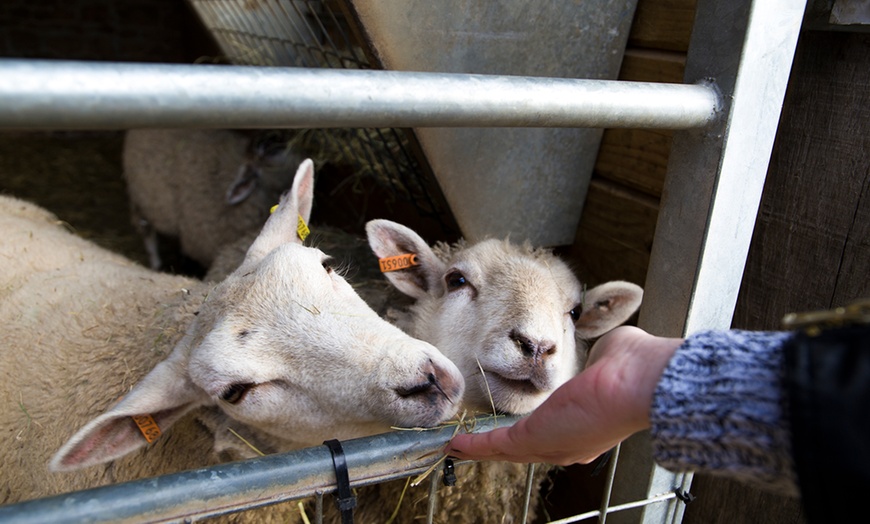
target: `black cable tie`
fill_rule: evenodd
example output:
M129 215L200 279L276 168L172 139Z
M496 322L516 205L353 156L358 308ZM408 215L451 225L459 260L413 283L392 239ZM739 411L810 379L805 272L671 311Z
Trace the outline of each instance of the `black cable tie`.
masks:
M455 473L453 460L447 457L444 464L444 471L442 481L445 486L455 486L457 479Z
M682 500L685 504L689 504L697 498L694 495L687 491L683 491L679 488L675 488L673 491L678 499Z
M356 506L356 499L351 490L346 459L342 446L338 440L333 439L322 442L331 452L335 471L337 488L334 495L337 509L340 511L342 524L353 524L353 510Z

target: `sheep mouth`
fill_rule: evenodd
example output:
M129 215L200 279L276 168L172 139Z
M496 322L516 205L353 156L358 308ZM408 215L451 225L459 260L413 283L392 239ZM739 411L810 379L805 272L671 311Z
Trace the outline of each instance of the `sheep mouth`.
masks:
M542 390L534 382L532 379L518 379L510 378L495 372L489 372L486 376L491 382L491 389L493 385L495 385L501 388L505 388L515 392L527 394L539 394Z

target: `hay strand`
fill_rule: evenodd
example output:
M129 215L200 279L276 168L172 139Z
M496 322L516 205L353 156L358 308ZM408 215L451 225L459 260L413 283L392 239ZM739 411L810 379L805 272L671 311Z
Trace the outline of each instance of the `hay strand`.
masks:
M257 454L260 456L264 456L266 455L262 452L251 443L231 428L227 428L231 433Z

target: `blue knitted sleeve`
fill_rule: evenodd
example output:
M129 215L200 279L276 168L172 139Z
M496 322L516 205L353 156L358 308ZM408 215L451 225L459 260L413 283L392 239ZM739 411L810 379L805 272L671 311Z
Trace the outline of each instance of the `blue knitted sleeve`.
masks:
M785 332L730 331L703 331L689 337L670 360L654 394L650 416L654 459L660 466L673 471L692 471L724 476L770 490L791 495L798 495L796 475L791 450L791 436L787 398L784 388L784 364L782 346L793 334Z

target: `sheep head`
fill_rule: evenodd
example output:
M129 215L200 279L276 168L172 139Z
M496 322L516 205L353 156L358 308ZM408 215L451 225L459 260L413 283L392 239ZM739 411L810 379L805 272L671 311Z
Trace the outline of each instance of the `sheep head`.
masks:
M413 230L387 220L372 220L366 227L370 245L379 258L409 254L415 254L418 265L385 274L395 287L417 300L411 310L409 333L433 344L458 365L465 378L467 389L464 404L470 409L516 414L528 413L543 402L554 390L578 372L585 358L587 339L599 336L628 319L640 305L642 288L627 282L610 282L586 291L566 263L547 250L491 239L468 246L438 246L433 250Z
M191 409L202 406L217 407L222 415L246 425L273 442L284 442L284 450L318 444L328 438L350 438L388 430L390 426L431 426L455 415L465 384L456 366L430 344L413 339L377 316L330 265L329 257L317 249L304 247L297 235L297 218L309 219L313 194L313 164L307 159L298 169L293 185L248 251L240 267L210 292L193 323L172 354L143 378L121 402L86 425L62 447L50 463L52 470L69 470L112 460L147 443L131 418L149 414L164 431Z

